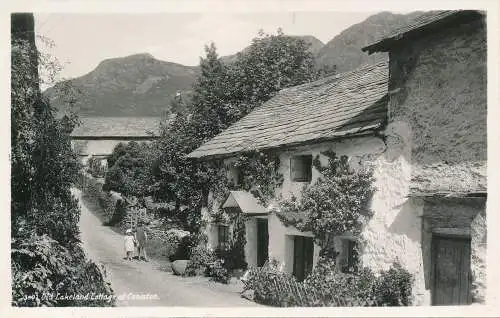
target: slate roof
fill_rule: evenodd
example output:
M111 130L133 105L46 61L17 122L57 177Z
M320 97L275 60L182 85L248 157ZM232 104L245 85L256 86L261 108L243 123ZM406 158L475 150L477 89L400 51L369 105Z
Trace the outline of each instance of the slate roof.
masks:
M470 10L442 10L440 11L428 11L417 17L410 23L398 29L392 34L377 41L375 43L362 48L362 51L368 51L369 55L375 52L386 52L394 42L426 31L431 31L443 26L443 25L457 20L458 18L466 16L477 16L481 12Z
M80 118L81 124L71 133L71 137L83 138L88 137L150 137L151 135L147 132L152 132L158 135L160 119L159 117L87 117L83 118Z
M259 203L258 199L249 192L245 191L231 191L228 197L222 206L222 208L231 207L239 207L243 213L248 214L267 214L270 212Z
M196 158L216 156L225 156L235 153L258 149L269 149L284 146L331 139L377 129L385 124L387 111L388 63L384 61L374 65L367 66L348 72L332 76L313 82L281 90L278 94L224 131L188 155L188 157Z

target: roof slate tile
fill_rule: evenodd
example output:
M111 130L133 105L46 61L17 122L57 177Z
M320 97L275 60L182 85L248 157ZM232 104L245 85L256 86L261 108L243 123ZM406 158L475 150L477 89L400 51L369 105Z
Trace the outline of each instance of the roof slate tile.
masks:
M191 159L214 156L226 156L234 153L260 149L268 149L292 144L301 143L350 135L369 130L379 129L385 122L387 114L388 63L384 61L377 64L365 66L352 71L327 77L317 81L281 90L278 94L224 131L188 155Z

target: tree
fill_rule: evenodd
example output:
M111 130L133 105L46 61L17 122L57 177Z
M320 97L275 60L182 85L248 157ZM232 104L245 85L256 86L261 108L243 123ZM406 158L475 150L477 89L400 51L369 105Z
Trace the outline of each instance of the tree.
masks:
M40 81L38 71L40 57L35 44L34 21L33 14L12 14L11 35L12 52L11 57L11 171L12 175L11 190L11 267L13 275L12 293L14 306L67 305L83 304L76 301L40 299L40 293L84 294L110 292L95 264L87 262L80 245L78 223L80 212L76 199L72 195L70 189L76 178L79 166L76 156L71 149L69 134L77 122L76 117L70 113L57 120L54 110L48 101L43 98L39 87ZM84 304L91 305L104 305L104 302L90 300ZM39 66L50 68L54 65L43 63Z
M189 160L185 156L205 142L212 138L237 121L253 109L269 99L280 89L304 83L315 79L317 75L312 56L308 51L308 46L303 40L285 35L279 30L277 35L266 35L261 33L253 41L249 49L243 54L239 54L235 63L227 67L219 58L214 44L205 47L206 56L200 60L200 74L193 86L193 93L186 114L177 114L174 121L163 125L159 140L155 144L157 158L154 163L153 172L155 182L154 191L157 198L176 202L177 212L184 215L190 220L191 230L195 230L199 227L200 209L207 204L209 190L220 188L227 181L221 162ZM180 206L188 206L182 212Z
M150 194L151 169L152 165L151 160L151 153L150 146L146 143L139 143L132 141L126 144L119 143L114 149L108 161L109 169L106 175L103 190L108 191L112 190L120 193L126 196L144 196Z
M239 105L239 119L253 109L271 98L281 89L302 84L317 79L318 73L315 67L313 54L308 50L310 45L302 39L285 35L279 28L276 35L265 34L261 31L253 40L249 48L242 53L238 53L236 61L231 65L228 79L230 84L228 88L232 103Z
M193 144L193 150L203 142L213 137L226 128L233 122L238 119L237 111L235 112L235 107L228 102L230 98L229 86L231 85L227 68L218 57L215 46L212 42L211 45L205 47L206 57L200 60L201 75L198 77L193 86L193 96L190 111L192 118L190 122L191 129L191 136L195 141Z

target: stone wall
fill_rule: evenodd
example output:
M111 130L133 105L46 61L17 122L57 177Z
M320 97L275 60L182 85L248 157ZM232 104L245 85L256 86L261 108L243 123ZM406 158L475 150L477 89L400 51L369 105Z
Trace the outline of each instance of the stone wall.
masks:
M410 173L403 173L409 184L410 193L465 192L487 192L486 162L487 154L486 32L484 21L477 20L442 30L429 36L402 43L390 52L390 77L389 126L386 132L388 137L395 142L394 153L390 156L397 162L402 149L408 149L404 154ZM430 305L431 263L431 242L433 230L437 228L451 228L456 231L467 230L471 239L471 259L473 278L473 302L484 302L485 282L486 227L484 199L470 199L426 200L415 199L402 203L402 207L409 204L424 218L415 220L414 228L422 227L421 237L415 236L415 240L422 240L419 264L423 264L423 270L415 268L417 274L416 289L417 302ZM400 134L391 131L391 127L405 127L407 138L395 138ZM391 214L390 209L385 217Z
M412 136L412 162L414 166L412 185L417 191L436 188L458 188L457 191L469 191L475 188L486 189L487 132L486 127L487 113L486 32L484 22L478 21L452 27L422 38L404 43L390 52L390 78L389 89L391 93L389 105L389 121L404 121L411 126ZM441 179L451 174L459 177ZM434 170L437 172L429 176L428 170ZM470 180L468 182L456 183L462 179Z

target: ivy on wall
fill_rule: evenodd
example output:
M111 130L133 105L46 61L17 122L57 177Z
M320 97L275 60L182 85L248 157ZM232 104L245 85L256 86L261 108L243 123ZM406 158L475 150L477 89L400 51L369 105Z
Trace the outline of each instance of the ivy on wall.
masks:
M281 186L283 182L283 176L279 171L280 160L278 156L258 151L254 151L239 155L234 163L234 167L238 169L241 178L240 183L240 188L253 194L263 205L267 205L271 199L273 199L275 195L275 189Z
M327 258L335 259L337 254L331 241L333 237L348 233L359 235L364 224L373 214L369 207L370 200L375 190L373 184L374 180L372 167L367 166L355 170L350 167L347 156L337 156L333 151L328 151L321 154L329 158L327 166L322 166L318 154L313 162L314 167L320 172L320 176L316 182L303 190L300 200L296 198L280 202L281 213L276 214L286 226L295 226L298 230L312 232L316 241L321 248L321 255ZM301 215L301 217L287 217L290 215Z
M214 203L221 204L227 197L230 190L243 190L252 193L265 207L275 195L275 189L281 186L283 182L283 176L279 171L279 157L259 151L253 151L240 154L232 164L239 172L239 181L236 185L234 181L226 176L219 176L217 180L213 180L211 189L212 193L212 198L208 203L208 207L213 218L220 218L221 220L230 221L221 215L223 213L218 206L214 206ZM227 165L226 170L231 169Z
M212 197L208 202L208 208L212 222L232 225L231 235L229 245L230 254L231 254L229 267L232 269L239 268L246 268L244 249L246 242L246 236L245 223L247 218L243 215L239 209L230 209L232 208L221 209L219 205L227 198L230 190L243 190L252 193L265 207L273 197L274 199L275 189L281 185L283 181L283 177L279 170L279 158L275 156L258 151L253 151L239 155L232 164L239 172L237 185L234 180L225 176L221 176L216 180L213 181L211 189ZM231 166L225 166L227 172Z

